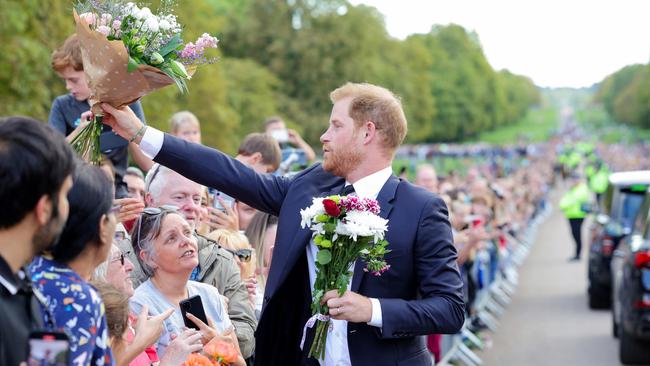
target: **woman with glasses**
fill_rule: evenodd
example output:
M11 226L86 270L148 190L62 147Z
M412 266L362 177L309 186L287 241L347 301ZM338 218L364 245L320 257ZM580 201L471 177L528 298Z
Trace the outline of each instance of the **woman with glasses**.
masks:
M190 353L198 351L202 348L200 333L192 329L184 331L182 335L171 342L164 357L160 360L156 349L154 345L161 335L163 330L163 322L171 314L171 310L156 317L148 317L148 311L143 311L140 315L129 312L126 331L123 336L112 342L111 346L116 360L116 365L143 366L148 366L160 361L159 366L170 366L182 364ZM113 243L108 259L97 267L94 274L94 280L98 283L108 283L129 299L133 296L134 290L131 278L131 273L133 269L133 264L128 257L130 253L122 251ZM111 308L107 305L107 314L109 322Z
M185 326L179 305L182 300L199 295L208 321L208 325L188 313L188 318L200 328L204 345L215 337L233 344L239 352L239 347L226 307L217 289L207 284L188 280L198 264L198 246L189 224L173 206L163 206L159 208L146 208L136 224L132 235L133 245L145 271L150 277L137 288L130 302L131 312L140 313L145 306L150 316L155 316L173 309L171 316L165 320L162 334L156 343L158 353L164 356L174 334L181 334ZM245 365L241 353L237 365Z
M40 300L44 322L59 331L64 331L70 339L70 362L75 365L113 365L113 357L109 344L104 306L100 297L94 288L88 283L96 267L106 259L112 244L116 223L115 212L111 208L114 187L100 168L80 163L75 172L73 179L73 187L68 194L69 216L58 241L46 255L36 257L31 265L32 280L35 294Z
M250 245L247 237L243 234L239 232L225 229L218 229L206 235L207 238L215 241L232 254L240 270L242 282L246 284L249 295L249 300L257 312L258 303L260 312L263 299L263 290L259 288L257 284L255 255Z

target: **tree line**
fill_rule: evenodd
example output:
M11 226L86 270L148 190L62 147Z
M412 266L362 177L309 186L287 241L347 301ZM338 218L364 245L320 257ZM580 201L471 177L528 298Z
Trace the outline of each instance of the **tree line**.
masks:
M643 65L637 64L627 66L608 76L602 81L598 87L595 97L595 101L600 102L614 121L624 124L645 129L650 129L650 64Z
M180 95L175 88L168 87L144 97L142 101L148 122L166 131L170 115L180 110L191 110L201 119L204 144L232 151L245 134L262 129L262 123L268 116L279 115L314 145L326 127L330 110L329 92L347 81L376 83L395 91L402 99L409 124L408 142L461 141L482 132L514 123L524 117L530 107L540 102L540 93L529 78L493 69L486 59L477 35L457 25L433 26L429 33L410 36L402 41L388 36L382 15L375 8L362 5L353 6L343 0L194 0L190 2L179 2L176 11L188 41L207 31L221 39L218 62L201 67L189 83L190 94ZM53 98L65 92L64 84L50 68L50 55L74 30L71 0L0 0L0 32L3 38L0 44L0 115L23 114L46 120ZM157 1L151 1L152 8L156 9Z

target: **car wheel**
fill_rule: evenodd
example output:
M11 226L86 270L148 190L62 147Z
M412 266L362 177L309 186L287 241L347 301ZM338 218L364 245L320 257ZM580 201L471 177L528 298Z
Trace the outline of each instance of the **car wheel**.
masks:
M612 334L614 338L619 338L619 331L620 333L618 322L617 324L616 320L614 316L612 316Z
M606 309L610 308L611 304L611 300L606 291L597 291L596 289L592 289L588 294L589 300L589 307L592 309Z
M650 342L645 342L637 339L627 332L624 327L620 327L619 357L622 364L643 364L650 363L650 352L648 351L650 348Z

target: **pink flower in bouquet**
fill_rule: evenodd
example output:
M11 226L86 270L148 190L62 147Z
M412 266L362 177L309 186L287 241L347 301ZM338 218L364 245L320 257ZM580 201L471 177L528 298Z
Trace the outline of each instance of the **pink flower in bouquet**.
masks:
M112 16L113 15L104 13L101 16L99 23L100 26L107 26L111 24L112 18Z
M333 217L337 217L341 214L341 210L337 203L334 200L330 199L324 199L323 201L323 205L325 210L328 215Z
M79 17L84 20L87 24L92 25L94 25L96 22L97 18L96 14L89 12L85 12L87 13L80 14Z
M108 36L110 34L111 30L108 26L104 25L101 25L96 28L96 31L104 35L104 36Z
M205 33L197 40L196 45L197 52L202 52L207 48L216 48L218 43L218 39L215 37L210 36L208 33Z
M194 58L196 54L196 47L193 42L188 42L184 47L180 54L180 57L186 59Z

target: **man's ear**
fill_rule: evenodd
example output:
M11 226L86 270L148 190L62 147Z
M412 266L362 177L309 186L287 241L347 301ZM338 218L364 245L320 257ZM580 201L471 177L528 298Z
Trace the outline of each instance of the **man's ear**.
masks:
M249 158L252 166L262 161L262 154L259 152L254 152Z
M145 195L144 199L145 201L145 206L148 207L156 207L154 204L154 200L150 192L146 192Z
M37 221L40 225L46 225L50 221L52 214L53 210L52 201L50 197L44 194L37 202L34 211L35 217Z
M371 121L367 121L363 126L362 130L364 142L364 144L369 144L375 137L377 132L375 123Z

